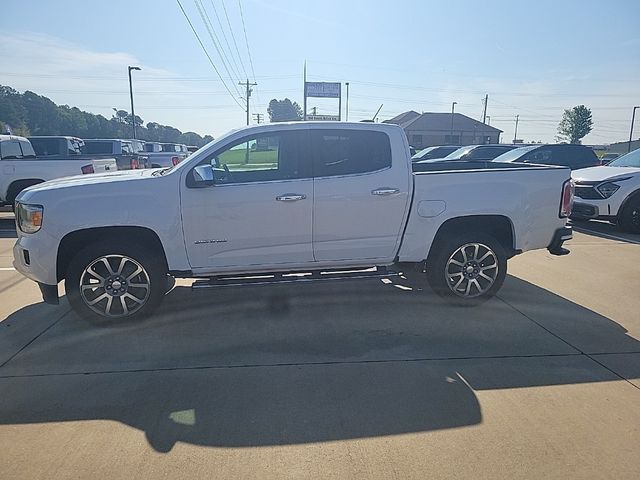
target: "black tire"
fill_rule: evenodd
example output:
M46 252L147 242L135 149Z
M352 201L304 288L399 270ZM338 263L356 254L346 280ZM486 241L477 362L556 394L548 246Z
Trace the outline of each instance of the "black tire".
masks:
M25 189L31 186L43 183L43 180L34 179L34 180L17 181L11 184L8 189L6 200L11 206L13 212L15 208L15 201L18 195Z
M621 231L636 234L640 234L640 194L637 194L628 201L618 219L618 225Z
M78 315L96 325L109 325L132 321L140 321L152 314L159 305L168 289L168 278L164 261L159 255L133 242L122 242L106 241L92 244L82 249L72 259L65 275L65 290L69 303ZM88 304L101 296L105 297L92 307ZM81 291L81 282L88 287ZM104 259L110 264L111 275ZM142 272L136 275L138 268L142 268ZM104 314L108 308L111 315ZM90 267L93 273L87 272ZM101 315L97 310L104 311ZM140 285L147 285L146 289Z
M506 276L507 266L507 256L503 247L498 240L488 234L471 232L455 234L448 238L441 238L433 245L427 261L426 276L428 283L435 292L450 303L465 306L474 306L482 303L495 295L502 285ZM462 264L460 268L457 264L450 263L450 259ZM481 276L483 274L493 280L490 282ZM464 254L470 261L466 262L462 252L464 246ZM481 259L487 252L491 252L487 257ZM478 251L474 246L479 245ZM473 267L473 271L466 270ZM496 268L492 269L493 264Z

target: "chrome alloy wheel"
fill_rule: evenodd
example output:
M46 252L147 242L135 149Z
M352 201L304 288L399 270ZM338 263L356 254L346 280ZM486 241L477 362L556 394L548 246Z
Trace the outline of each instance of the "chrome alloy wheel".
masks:
M103 317L123 317L133 314L145 305L150 293L150 284L149 275L139 262L129 257L122 255L106 255L95 260L84 269L80 278L80 290L82 301L92 310Z
M494 284L498 275L498 262L496 254L488 246L478 243L468 243L458 248L449 258L446 264L445 271L445 276L447 284L452 292L461 297L471 298L480 296L487 292Z

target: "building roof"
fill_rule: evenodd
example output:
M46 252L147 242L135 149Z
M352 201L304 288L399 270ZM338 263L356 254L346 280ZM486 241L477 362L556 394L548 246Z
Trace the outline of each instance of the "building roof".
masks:
M420 114L414 111L408 111L384 122L387 123L392 123L400 125L404 130L419 131L451 131L452 114L439 112L427 112ZM453 113L453 130L458 131L473 132L475 130L494 133L502 132L502 130L496 128L478 121L459 113Z
M395 124L399 125L404 128L404 125L410 123L417 118L420 117L420 113L413 111L409 111L403 113L396 116L391 119L383 121L383 123L388 123Z

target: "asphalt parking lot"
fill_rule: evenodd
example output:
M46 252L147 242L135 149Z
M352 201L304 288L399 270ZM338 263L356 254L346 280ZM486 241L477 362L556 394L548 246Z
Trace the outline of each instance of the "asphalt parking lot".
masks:
M187 281L179 281L155 317L141 324L96 329L75 317L64 300L56 307L42 304L36 285L11 269L11 250L16 234L9 213L0 213L0 464L3 478L383 478L511 478L640 478L640 236L620 235L608 224L578 224L568 257L553 257L545 251L530 252L509 261L510 274L498 297L475 309L449 307L430 292L415 291L398 281L191 291Z

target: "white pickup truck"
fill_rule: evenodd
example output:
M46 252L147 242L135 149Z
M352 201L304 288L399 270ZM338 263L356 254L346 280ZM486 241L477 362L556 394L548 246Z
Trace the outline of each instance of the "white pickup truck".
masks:
M195 287L215 287L251 283L284 282L389 276L402 270L418 280L424 278L437 293L460 304L475 304L495 294L505 279L507 259L526 250L546 248L554 255L569 253L561 245L573 235L565 223L571 208L573 190L568 167L468 162L434 163L427 172L413 173L408 142L402 129L392 124L296 122L256 126L234 131L209 144L175 167L77 177L36 185L22 192L17 200L18 239L14 249L14 268L39 283L45 302L58 303L58 283L64 280L68 301L82 317L100 321L149 315L165 295L170 277L202 277Z
M79 150L75 153L71 148L73 140L82 141L71 137L41 137L38 141L43 138L50 139L55 143L64 142L65 148L68 142L70 148L62 154L36 156L33 146L27 138L10 135L0 135L0 205L5 204L13 205L15 199L20 192L29 186L53 179L70 176L93 173L102 173L106 171L117 170L117 165L115 159L111 158L98 159L80 155Z

